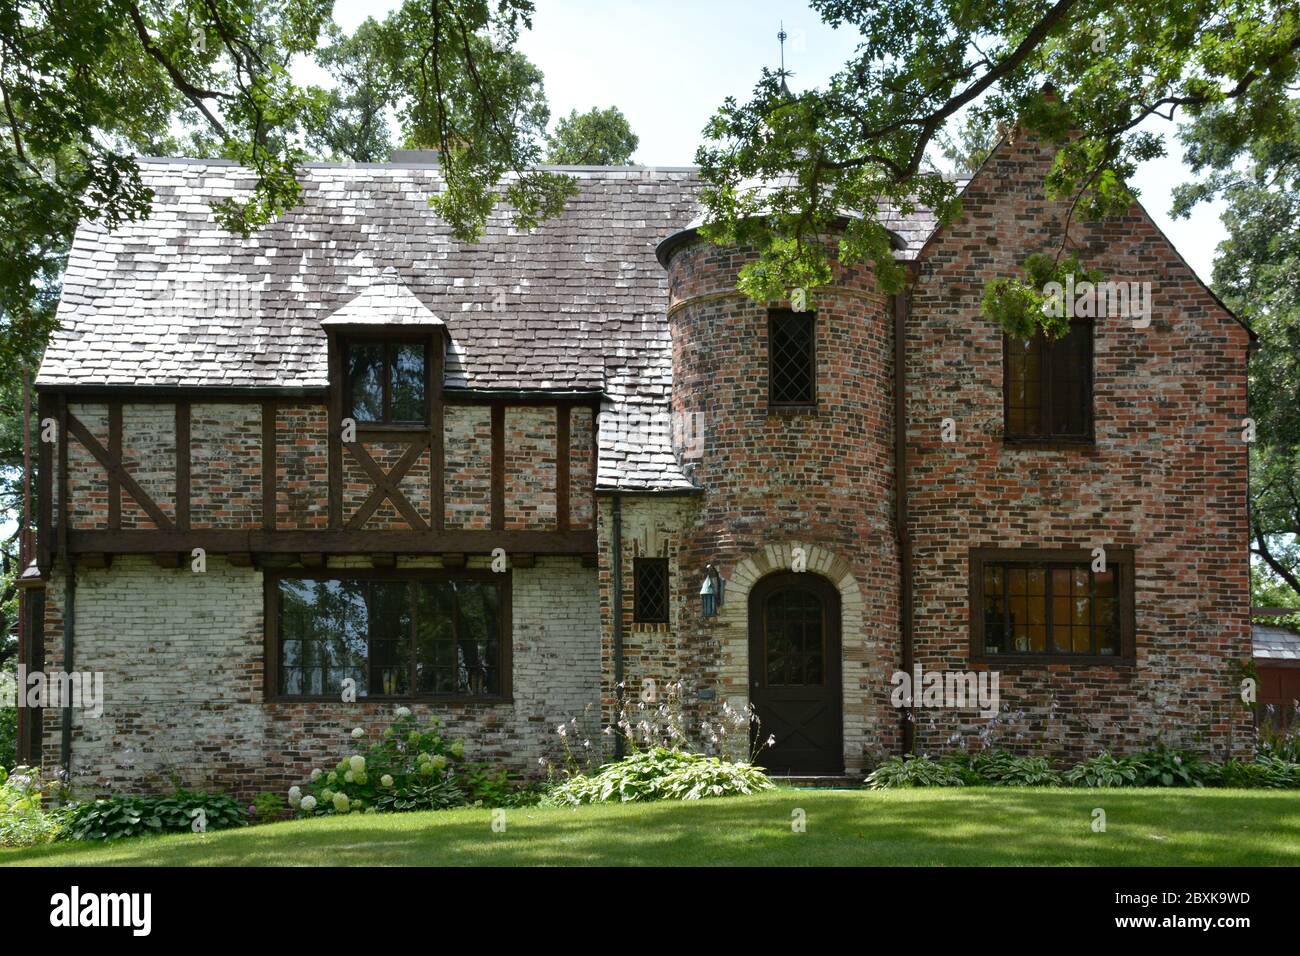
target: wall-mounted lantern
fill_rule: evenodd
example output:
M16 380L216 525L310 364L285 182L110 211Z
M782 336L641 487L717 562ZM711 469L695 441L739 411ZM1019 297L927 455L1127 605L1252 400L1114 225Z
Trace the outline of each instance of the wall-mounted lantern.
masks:
M705 571L705 576L700 591L703 617L708 618L715 618L724 602L725 581L713 565L707 565Z

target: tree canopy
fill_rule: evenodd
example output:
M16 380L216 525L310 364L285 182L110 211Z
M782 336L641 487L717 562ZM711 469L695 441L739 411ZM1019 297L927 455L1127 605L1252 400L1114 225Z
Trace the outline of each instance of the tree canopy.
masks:
M558 120L554 132L547 136L547 163L561 165L628 165L640 139L634 134L626 117L615 106L607 109L594 108L580 115L576 110Z
M1256 429L1251 459L1251 551L1267 572L1256 580L1271 580L1290 590L1294 602L1300 603L1300 102L1292 100L1248 128L1236 124L1234 116L1220 109L1208 110L1180 133L1190 163L1203 177L1175 189L1175 214L1187 215L1195 204L1217 197L1227 202L1223 218L1228 237L1220 244L1214 266L1214 288L1229 306L1250 323L1260 342L1250 364L1249 402Z
M315 155L357 160L384 159L392 138L386 113L396 112L404 145L440 149L445 187L429 200L460 240L477 238L494 203L506 200L517 225L526 228L557 214L575 187L569 178L538 169L549 114L538 69L513 48L521 30L531 25L532 0L408 0L381 22L370 20L350 36L341 35L330 19L331 0L0 0L0 366L5 375L38 353L53 324L52 297L73 231L81 219L114 226L147 215L152 196L141 180L134 155L182 153L233 158L253 170L257 182L249 195L214 203L214 213L225 228L246 235L298 203L297 166ZM292 62L316 55L339 84L331 91L294 82Z
M986 0L810 0L814 9L833 27L858 31L861 40L851 60L822 87L790 93L781 70L764 70L748 101L726 100L705 129L707 140L697 154L707 186L704 196L711 240L754 246L759 258L742 270L740 288L757 300L786 299L794 288L813 289L831 279L825 243L842 210L872 209L884 198L907 210L918 204L930 205L946 223L958 213L955 185L924 161L945 126L968 112L979 122L1026 125L1060 144L1046 187L1049 196L1070 201L1072 217L1089 218L1126 210L1134 195L1127 183L1138 163L1163 153L1163 139L1141 126L1149 116L1196 118L1214 109L1223 133L1246 138L1255 124L1285 103L1300 70L1300 11L1284 0ZM873 263L884 289L897 292L904 277L892 259L887 232L870 218L853 219L837 236L840 261ZM1000 302L1035 290L1005 285L1000 295L985 296L985 313L996 318ZM1064 234L1055 249L1043 250L1059 269L1070 249Z

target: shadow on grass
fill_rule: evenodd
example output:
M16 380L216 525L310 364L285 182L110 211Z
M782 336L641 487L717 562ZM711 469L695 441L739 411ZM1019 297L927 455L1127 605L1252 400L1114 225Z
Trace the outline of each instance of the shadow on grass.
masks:
M0 853L0 864L216 866L444 865L756 865L1300 865L1300 793L1223 791L970 789L942 791L820 792L784 789L762 795L683 803L609 805L571 809L506 810L504 832L493 832L491 810L467 809L430 813L336 817L217 833L131 840L109 845L66 844ZM1105 811L1106 832L1093 832L1095 808ZM795 811L803 811L806 831L794 832Z

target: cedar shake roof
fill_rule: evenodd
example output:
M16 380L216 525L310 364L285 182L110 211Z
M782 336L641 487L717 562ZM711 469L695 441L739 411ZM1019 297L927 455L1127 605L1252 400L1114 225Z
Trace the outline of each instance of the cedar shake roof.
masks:
M1252 629L1253 655L1256 660L1270 661L1275 660L1295 661L1300 662L1300 635L1290 629L1273 625L1253 624Z
M68 258L56 330L47 347L36 385L49 388L106 386L323 389L327 384L326 322L365 323L362 313L384 310L403 323L444 324L450 337L446 376L447 388L602 393L598 487L631 490L691 489L672 451L670 431L671 347L666 317L667 281L654 247L696 217L700 179L693 168L567 167L579 188L560 216L532 230L516 229L502 206L494 209L480 242L457 243L426 201L443 182L437 165L309 164L303 168L301 205L247 239L224 232L213 219L209 202L245 193L254 181L249 171L225 161L141 159L141 178L155 192L151 216L108 233L99 223L81 223ZM909 258L934 228L933 217L922 211L905 217L883 210L882 221L906 241Z

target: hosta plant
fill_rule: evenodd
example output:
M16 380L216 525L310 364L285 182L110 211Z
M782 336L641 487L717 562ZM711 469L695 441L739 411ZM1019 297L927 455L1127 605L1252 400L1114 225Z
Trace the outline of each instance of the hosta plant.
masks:
M1060 786L1061 778L1044 757L1021 757L998 749L974 754L969 761L970 768L984 784L995 786Z
M77 840L112 840L151 834L216 830L246 826L249 821L248 812L231 796L178 789L174 794L166 796L117 796L74 805L70 811L70 819L62 838Z
M1202 787L1214 780L1216 768L1190 753L1169 748L1163 745L1137 755L1136 760L1138 767L1137 784L1141 786L1162 787Z
M1117 757L1104 750L1095 756L1087 758L1065 772L1064 779L1071 786L1102 788L1129 786L1135 786L1141 768L1133 757Z
M1213 783L1218 786L1226 788L1255 789L1287 789L1300 788L1300 764L1271 754L1258 754L1253 761L1229 760L1219 767Z
M659 800L687 800L753 793L773 789L774 785L762 770L748 763L732 763L716 757L656 747L635 753L605 765L592 775L576 774L550 788L543 799L546 804L575 806L603 802L629 802Z
M959 787L964 785L962 774L951 762L933 760L927 756L912 756L904 757L894 756L880 764L866 779L865 784L869 789L880 790L921 787Z

